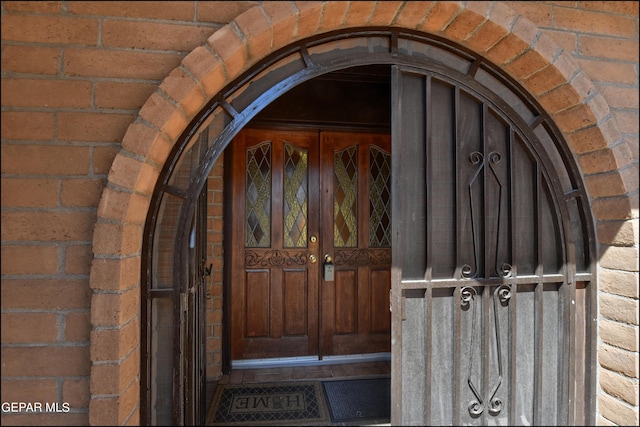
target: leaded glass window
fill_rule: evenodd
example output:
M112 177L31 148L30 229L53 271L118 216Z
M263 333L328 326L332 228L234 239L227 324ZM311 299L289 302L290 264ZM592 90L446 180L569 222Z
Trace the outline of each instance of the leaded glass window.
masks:
M391 155L377 147L371 146L369 154L369 207L369 247L391 247Z
M284 157L284 247L306 247L307 243L308 197L308 154L307 150L301 149L289 144L285 144Z
M340 151L335 151L334 157L334 247L353 247L357 246L357 174L357 146L352 146Z
M245 243L246 247L270 247L271 231L270 233L272 171L271 150L271 142L268 141L248 150L246 164L247 168L246 201L246 239Z

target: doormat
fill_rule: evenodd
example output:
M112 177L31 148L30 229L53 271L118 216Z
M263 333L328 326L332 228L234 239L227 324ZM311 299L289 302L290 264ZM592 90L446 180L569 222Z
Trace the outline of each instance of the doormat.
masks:
M212 403L207 418L207 425L263 425L272 424L283 425L287 424L326 425L330 420L323 394L321 383L317 381L309 382L291 382L226 385L218 385L215 390Z
M379 423L389 422L391 402L390 397L390 378L374 378L370 379L362 379L323 381L323 386L332 423L356 421L370 421L375 420Z

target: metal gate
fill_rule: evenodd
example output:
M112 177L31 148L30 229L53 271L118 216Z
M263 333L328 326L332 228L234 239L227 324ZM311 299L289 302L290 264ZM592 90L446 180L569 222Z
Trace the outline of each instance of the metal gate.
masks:
M482 56L436 36L400 28L348 28L297 41L268 56L225 87L203 107L176 142L155 187L144 232L142 278L141 424L198 424L197 400L185 398L191 393L185 370L197 361L184 362L185 331L178 327L182 294L189 291L189 240L199 196L213 164L237 133L262 109L292 88L308 80L333 71L371 64L393 65L392 100L393 235L392 240L392 424L594 424L595 370L588 365L595 361L595 289L594 232L585 189L573 157L551 119L528 93Z
M401 378L401 424L432 425L564 425L584 422L584 411L573 399L580 394L584 379L576 375L572 358L584 352L584 333L575 321L576 288L585 288L576 280L576 266L583 270L586 259L576 259L573 233L566 204L572 195L560 191L562 184L550 161L524 125L508 115L510 108L501 101L440 73L396 67L393 74L394 104L394 141L396 184L393 190L395 204L394 263L400 273L394 283L399 317L396 352Z

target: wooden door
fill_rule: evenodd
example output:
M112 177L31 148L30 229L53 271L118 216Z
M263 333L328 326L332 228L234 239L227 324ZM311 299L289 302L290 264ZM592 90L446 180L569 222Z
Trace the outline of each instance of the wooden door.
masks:
M334 267L334 280L322 279L322 324L321 346L323 355L339 355L390 351L390 319L389 304L391 253L391 165L390 139L388 135L353 133L325 132L321 134L322 206L322 255L331 257Z
M234 214L232 220L231 346L233 360L353 354L390 351L389 291L390 287L390 144L388 136L321 132L245 129L234 140L232 149L233 179L231 199ZM331 256L335 269L335 280L324 280L324 254Z
M319 226L318 149L316 132L273 131L245 129L233 141L233 190L232 247L231 324L232 359L259 359L271 357L292 357L318 354L318 241L310 236L317 235Z

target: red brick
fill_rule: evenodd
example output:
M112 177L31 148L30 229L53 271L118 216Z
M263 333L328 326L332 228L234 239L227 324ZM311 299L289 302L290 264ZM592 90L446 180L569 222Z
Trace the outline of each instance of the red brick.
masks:
M2 258L1 268L3 274L11 275L28 274L47 274L54 275L58 273L59 255L58 248L52 245L42 246L16 245L3 244L1 248ZM2 230L3 239L7 239L12 236L5 236L5 225L3 224ZM6 220L3 215L3 222Z
M259 3L256 1L232 1L210 2L196 2L198 20L201 22L213 22L223 24L229 23L236 17L250 8L255 6Z
M615 15L608 13L595 12L558 7L554 7L554 27L557 29L562 29L580 33L588 33L631 38L634 34L634 23L633 19L627 16Z
M188 120L180 110L172 103L158 93L154 93L145 104L139 113L140 117L148 121L166 134L172 141L176 140L188 125Z
M203 88L207 96L211 97L218 93L223 88L225 83L224 64L218 60L206 47L197 47L183 60L183 66L193 74L198 79L199 83Z
M59 62L61 55L61 49L57 47L24 46L24 45L17 46L8 45L3 47L2 62L2 72L27 73L45 75L54 75L58 73L59 69ZM32 4L38 2L28 2Z
M577 36L575 33L571 33L559 31L546 30L542 30L542 33L546 35L555 41L558 45L561 48L574 55L577 51Z
M504 2L505 4L510 7L519 14L523 15L537 25L548 27L552 26L553 20L553 11L552 6L541 2L515 1Z
M102 179L65 179L61 181L61 198L62 206L69 207L93 207L98 204L104 185Z
M523 53L530 48L533 41L537 33L537 28L529 21L521 17L515 24L512 32L502 39L487 51L487 57L495 63L499 65L505 64L517 56Z
M37 107L41 106L49 108L88 108L91 106L92 86L91 82L81 81L49 80L34 79L2 79L2 103L3 107Z
M474 33L476 29L486 21L486 16L488 12L490 4L489 2L479 1L469 3L466 9L464 9L444 31L445 35L449 38L456 41L462 41L468 38Z
M120 364L97 364L92 367L91 384L91 388L95 393L108 395L121 393L135 378L139 373L140 355L138 349L126 357Z
M637 134L638 132L639 115L638 111L632 111L614 110L612 112L615 119L621 132L625 134Z
M104 46L138 49L172 51L189 52L197 46L202 45L213 32L213 28L190 25L183 25L171 23L131 21L111 20L104 20L102 31L102 42Z
M7 1L3 3L3 6L6 11L19 12L27 12L42 13L53 14L60 13L61 9L61 1Z
M186 2L162 2L160 8L157 2L145 1L138 2L130 1L73 1L67 5L69 13L83 15L110 16L136 18L192 21L194 18L194 3Z
M617 171L605 173L600 173L593 175L587 175L585 178L585 184L591 197L607 197L624 195L630 190L626 186L622 174ZM637 178L636 180L636 189L637 187ZM637 175L637 170L635 172Z
M637 40L625 40L607 37L600 37L585 35L579 35L579 53L584 56L598 58L602 59L605 58L630 62L638 62L639 58L639 42Z
M80 313L76 312L68 313L65 317L65 323L64 338L66 341L79 342L88 342L90 338L90 334L92 327L90 320L90 312L84 312Z
M57 324L57 315L52 313L4 313L1 315L2 335L2 340L3 344L33 343L39 343L56 342L58 331Z
M90 283L92 289L110 291L124 290L133 287L138 286L140 282L140 258L138 256L121 259L95 259L92 264Z
M138 346L140 325L137 321L133 321L119 328L93 330L91 334L91 352L92 360L101 362L108 361L116 361L121 359L131 352Z
M611 62L603 60L594 60L577 58L576 59L580 66L589 76L594 82L607 82L625 84L636 84L636 65L617 62Z
M87 244L88 245L69 245L66 249L65 257L66 261L65 268L65 273L72 275L78 274L85 275L89 275L93 255L91 245Z
M88 346L77 346L63 347L48 346L44 347L20 347L2 348L3 375L10 376L33 377L78 376L84 376L89 375L89 371L90 363Z
M138 155L145 156L151 161L160 164L164 164L169 155L172 145L163 135L156 130L149 127L141 123L133 123L128 129L125 135L122 143L122 147Z
M637 88L623 87L600 85L598 88L611 108L631 109L638 110L639 106L639 92Z
M160 87L170 98L176 101L185 113L187 117L192 117L203 107L206 100L203 92L198 83L185 73L183 69L177 68L170 73L163 81Z
M373 12L377 4L376 2L370 1L351 1L349 9L344 23L348 26L360 26L368 23L369 19Z
M9 279L3 279L1 288L3 309L25 309L64 310L89 308L90 290L86 279L81 280L65 278L66 279L31 279L27 280Z
M335 2L328 2L324 4L324 8L320 23L320 29L324 31L329 31L342 28L346 15L349 6L349 2L333 1Z
M68 141L113 142L117 142L121 141L127 128L134 119L134 115L130 114L115 114L95 113L73 112L60 112L58 115L58 138Z
M89 166L89 149L85 147L55 146L23 145L7 145L3 144L1 148L2 152L0 159L2 163L2 172L6 174L51 175L82 175L87 174ZM29 159L29 162L24 162L23 159Z
M507 34L507 30L491 21L486 21L481 27L464 42L470 48L481 53L485 52L499 41L503 37Z
M1 120L1 131L3 140L48 140L54 137L54 113L42 112L22 112L2 111Z
M115 158L112 167L112 174L110 174L110 178L114 184L121 185L126 188L138 191L140 193L149 195L152 192L158 177L159 171L152 166L146 163L142 163L132 158L121 155Z
M54 425L85 426L89 426L88 414L84 413L75 413L71 412L67 413L58 413L37 412L21 415L2 415L2 426L9 426L13 425L18 426L35 426ZM61 405L63 402L57 402Z
M154 80L160 80L179 64L182 57L178 54L169 53L138 52L117 50L97 49L66 48L64 58L63 72L68 76L97 77Z
M518 80L523 80L549 65L549 61L534 50L530 50L510 63L505 66L505 70L513 77Z
M86 19L74 17L3 14L1 22L1 32L3 42L12 41L30 43L68 44L79 45L96 45L98 40L98 21L94 19Z
M632 206L638 207L638 195L632 196L600 198L594 200L591 205L594 216L600 221L617 220L628 220L633 218L633 211Z
M149 199L138 194L122 192L115 189L107 188L105 190L98 209L98 215L102 218L110 218L128 223L144 224L149 205Z
M558 112L577 105L582 102L582 98L576 91L574 87L568 84L565 84L554 89L540 96L538 100L547 112L551 114Z
M93 225L95 221L95 212L39 212L2 212L2 235L4 240L14 240L48 242L58 242L78 240L84 241L91 239Z
M67 379L63 382L62 389L62 401L69 403L70 407L75 408L88 408L91 396L89 384L89 379L85 378L81 379Z
M581 155L578 159L581 171L586 175L617 170L618 166L613 152L609 149L603 149L594 151Z
M295 40L297 32L297 21L298 17L292 2L267 2L263 4L263 9L271 23L272 29L273 39L272 43L273 47L285 46Z
M245 36L248 49L249 58L255 60L260 58L270 51L272 47L272 31L270 23L261 8L256 7L248 10L234 19L240 30Z
M92 172L98 174L107 174L116 156L120 149L120 145L115 145L113 146L102 146L94 147L92 160L93 170Z
M580 7L587 9L609 12L622 14L625 15L638 16L638 7L639 3L636 1L595 1L583 1L580 3Z
M319 27L323 9L324 9L324 3L317 1L296 1L296 6L299 12L298 27L297 37L301 38L313 35L316 33Z
M58 181L54 179L20 178L3 178L1 184L2 191L0 193L2 207L36 207L45 208L56 207L58 204Z
M139 289L135 288L120 294L110 293L94 293L92 299L91 308L92 306L91 321L91 325L99 327L116 327L126 323L138 315L140 302L139 298L140 294Z
M96 107L102 109L140 109L157 87L155 84L130 82L98 82L95 86L95 97Z
M124 226L116 224L97 223L95 227L94 236L94 253L102 255L129 255L138 253L141 249L142 227L139 225L130 225Z
M568 136L569 145L574 153L583 153L607 147L620 139L620 133L614 120L607 120L598 126L594 126L579 130L578 132L570 133Z
M582 104L560 112L553 115L554 121L563 132L572 132L596 124L597 120L592 111L587 105Z
M460 2L440 2L436 1L434 7L430 9L427 17L419 29L429 32L433 32L436 33L442 31L462 9L462 6Z
M55 380L49 379L39 380L35 379L25 380L21 379L15 380L4 380L3 378L1 385L2 402L50 402L55 401L57 392L57 385Z
M379 1L376 2L374 11L369 20L369 25L388 25L395 21L397 15L400 9L404 4L404 2L398 1Z
M406 2L398 13L393 22L394 25L410 28L415 28L425 20L425 18L429 19L428 14L435 6L435 2L431 1L419 1L415 2Z

